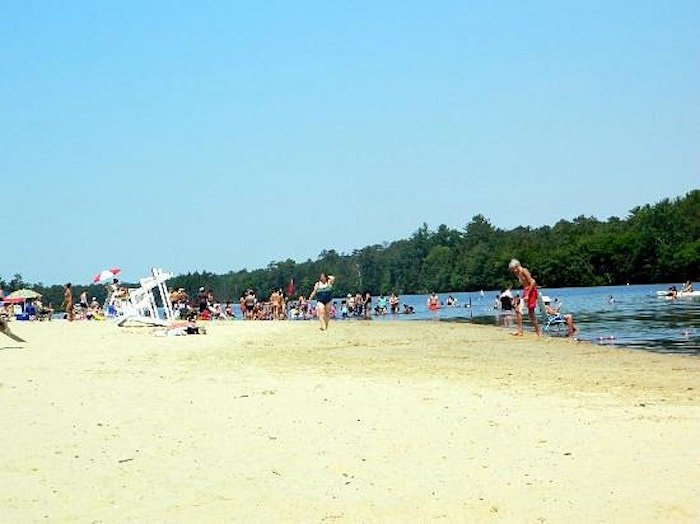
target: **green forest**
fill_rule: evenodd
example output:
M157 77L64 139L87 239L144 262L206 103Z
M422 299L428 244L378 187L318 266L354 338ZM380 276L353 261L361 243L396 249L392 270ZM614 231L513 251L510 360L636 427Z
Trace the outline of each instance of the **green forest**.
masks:
M535 228L523 227L507 230L495 228L485 216L476 215L460 230L441 225L432 231L425 223L408 238L380 245L370 245L346 254L326 249L314 260L299 262L290 259L270 262L265 268L217 274L204 271L179 275L170 281L171 287L182 287L192 296L201 285L212 290L219 300L235 300L246 288L253 288L260 297L266 297L274 289L287 289L289 282L294 279L295 295L309 293L321 272L336 275L336 295L369 290L372 294L448 292L501 289L515 281L507 269L510 258L518 258L531 272L541 287L587 286L694 281L700 276L700 190L693 190L684 196L633 208L625 218L612 217L604 221L591 217L580 216L571 221L561 220L554 225ZM61 305L63 285L48 286L24 283L19 273L10 280L0 282L5 292L24 287L33 288L44 295L45 302ZM86 287L74 286L76 294L83 289L100 300L106 295L102 285L91 285Z

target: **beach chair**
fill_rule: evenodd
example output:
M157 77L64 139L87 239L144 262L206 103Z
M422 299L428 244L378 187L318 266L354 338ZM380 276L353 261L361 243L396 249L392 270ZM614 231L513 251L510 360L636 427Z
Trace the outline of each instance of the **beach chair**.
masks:
M542 326L543 332L549 332L555 330L558 335L563 327L566 331L566 321L561 313L549 314L547 312L546 304L551 300L545 295L539 294L537 299L542 319Z

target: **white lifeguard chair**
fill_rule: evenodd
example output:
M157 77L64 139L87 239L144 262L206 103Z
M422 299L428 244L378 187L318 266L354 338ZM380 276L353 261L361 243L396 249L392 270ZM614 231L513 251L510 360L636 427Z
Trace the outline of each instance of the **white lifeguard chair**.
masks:
M128 322L135 322L152 326L168 326L173 320L173 310L166 284L167 279L174 277L172 273L165 272L158 268L151 268L151 276L140 278L140 288L129 289L128 297L123 299L119 305L115 305L116 313L116 322L117 326L123 326ZM157 290L160 297L161 306L159 306L153 290ZM160 311L162 309L162 317Z

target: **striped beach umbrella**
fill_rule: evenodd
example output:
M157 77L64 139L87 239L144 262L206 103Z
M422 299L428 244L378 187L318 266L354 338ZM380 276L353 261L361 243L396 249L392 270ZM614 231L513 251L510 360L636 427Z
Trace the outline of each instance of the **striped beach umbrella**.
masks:
M120 268L113 268L109 269L105 269L93 277L93 283L97 283L106 281L114 278L121 270Z
M30 299L34 299L38 298L42 296L41 294L33 290L29 289L20 289L11 293L5 297L4 301L22 301Z

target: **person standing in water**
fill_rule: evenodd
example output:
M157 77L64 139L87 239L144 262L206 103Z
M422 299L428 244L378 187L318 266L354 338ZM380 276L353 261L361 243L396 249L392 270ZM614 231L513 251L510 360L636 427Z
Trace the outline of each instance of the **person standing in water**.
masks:
M430 311L436 311L438 310L440 306L439 299L438 295L434 292L433 293L432 291L427 300L427 306Z
M335 277L322 272L319 279L320 280L315 283L314 288L309 297L309 301L316 297L317 303L317 315L320 322L320 329L323 331L327 329L329 324L332 298L332 287L335 281Z
M509 264L509 268L518 279L523 287L522 300L527 310L533 329L538 336L540 335L535 309L537 305L537 299L538 295L536 282L527 268L523 267L517 259L512 259ZM517 331L512 334L516 335L522 335L522 315L516 315L517 325Z

